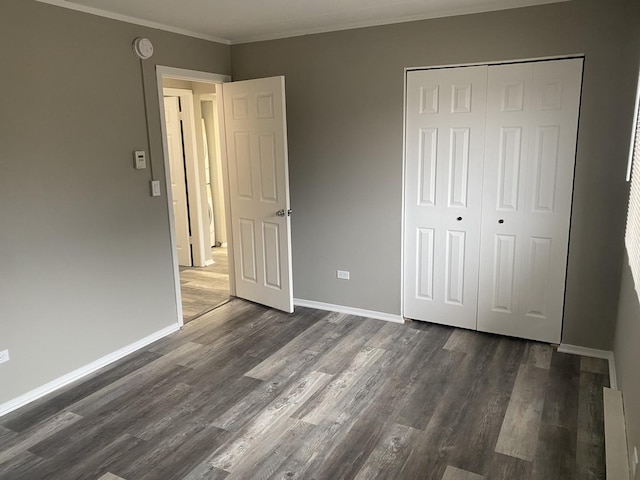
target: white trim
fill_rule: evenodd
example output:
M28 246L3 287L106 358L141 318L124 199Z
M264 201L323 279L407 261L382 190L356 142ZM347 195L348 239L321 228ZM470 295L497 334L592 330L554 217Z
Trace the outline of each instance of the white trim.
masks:
M183 326L183 317L181 288L177 253L175 223L173 212L173 201L171 195L171 182L169 173L169 164L166 125L163 104L164 88L162 79L167 78L213 84L217 85L232 80L230 75L220 74L156 65L156 80L160 117L163 149L164 173L167 207L169 220L171 251L173 263L174 288L176 300L177 321L179 325ZM229 268L229 284L230 294L235 296L235 276L230 272L234 268L233 251L228 248ZM230 217L229 204L225 203L225 214L228 220ZM228 241L232 236L232 232L227 231ZM224 125L223 118L219 118L219 124ZM228 183L228 177L225 177L224 183Z
M215 262L213 259L208 259L210 260L206 260L205 265L206 266L210 266L216 263Z
M233 40L220 37L134 17L76 3L65 0L35 0L39 2L124 22L184 35L228 45L234 45L246 43L279 39L315 34L403 23L470 14L477 14L503 10L507 10L530 6L535 6L553 3L560 3L570 0L539 0L535 2L515 2L519 4L505 8L501 7L477 8L465 8L453 9L437 13L409 15L390 19L371 20L358 22L350 22L338 25L311 28L259 35L250 35L237 38Z
M181 325L177 323L170 326L166 327L122 348L71 372L45 384L18 397L0 405L0 417L23 406L88 375L144 347L166 336L179 330Z
M233 224L231 214L231 202L230 181L226 139L226 129L224 105L223 94L223 84L221 83L216 85L216 92L217 100L216 102L218 131L218 143L223 180L222 184L224 198L227 244L228 268L230 295L236 297L236 284L235 261L233 243Z
M231 75L213 73L179 68L160 65L156 65L156 73L168 78L190 81L209 83L222 83L231 81Z
M400 294L400 313L403 318L404 316L405 307L404 303L405 275L404 269L405 255L405 226L406 204L405 194L406 170L407 166L406 151L407 146L406 141L407 134L406 129L407 99L407 70L405 67L403 74L403 114L402 147L402 151L401 196L401 247L400 258L401 263Z
M596 349L561 343L558 347L558 352L583 356L608 360L609 368L610 388L617 391L617 378L614 353L612 351Z
M170 241L173 269L175 300L176 298L176 320L180 326L184 325L182 304L181 297L181 287L179 271L179 265L177 253L177 245L172 193L168 152L167 134L165 112L163 107L164 103L162 75L157 71L157 81L159 108L163 149L165 188L167 204L170 233Z
M575 54L558 55L552 56L538 57L520 58L489 61L469 63L449 64L429 65L406 67L404 68L405 74L410 71L449 68L456 68L463 67L500 65L516 63L524 63L548 61L578 58L585 58L585 53L573 53Z
M437 13L408 15L391 19L386 19L352 22L336 25L296 30L292 30L284 32L251 36L246 36L237 38L231 41L231 45L271 40L323 33L395 24L441 18L463 15L485 13L504 10L510 10L518 8L564 2L570 0L541 0L536 2L516 2L519 4L508 7L463 8L453 9Z
M314 301L294 298L293 301L295 306L305 307L334 312L342 313L364 317L391 322L403 324L404 320L402 316L398 315L381 312L366 310L363 309Z
M626 434L625 419L623 405L622 392L605 387L603 389L605 440L606 464L606 478L620 480L629 480L629 461Z
M86 13L119 21L151 28L192 37L219 43L227 45L231 44L230 40L207 34L197 32L156 22L146 20L122 14L116 13L63 0L35 0L39 2Z

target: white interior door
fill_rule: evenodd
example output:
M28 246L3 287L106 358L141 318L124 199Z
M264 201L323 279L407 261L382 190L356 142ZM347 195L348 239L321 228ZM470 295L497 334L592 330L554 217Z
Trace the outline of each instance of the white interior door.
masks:
M165 116L171 184L171 191L176 233L176 244L179 266L192 266L192 261L189 230L189 221L187 199L182 132L180 124L178 97L164 97Z
M566 269L582 67L581 59L489 66L486 147L485 161L478 313L478 330L555 343L560 343L561 333Z
M293 312L293 291L292 287L288 168L284 77L269 78L227 83L223 85L224 114L229 176L230 205L235 271L236 295L243 298L289 312Z
M487 66L413 71L407 73L404 256L404 317L474 329L476 325L479 248L486 96Z

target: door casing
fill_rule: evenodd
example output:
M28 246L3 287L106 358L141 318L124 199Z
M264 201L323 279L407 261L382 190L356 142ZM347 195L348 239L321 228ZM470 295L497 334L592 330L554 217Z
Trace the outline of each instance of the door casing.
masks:
M184 324L183 318L179 268L176 247L176 238L175 219L173 214L169 168L168 147L166 139L166 122L163 108L160 108L160 113L163 148L165 189L166 193L166 201L169 218L170 234L176 305L177 322L180 327ZM163 79L172 79L213 84L217 85L231 81L231 77L227 75L196 71L158 65L156 69L157 93L160 104L162 105L164 94ZM225 214L227 226L229 267L229 284L230 296L236 294L234 269L235 271L234 256L231 237L229 190L227 185L228 173L228 166L226 152L226 145L220 144L221 160L224 180ZM198 200L201 193L199 183L196 181L194 194ZM220 101L217 113L221 119L223 114ZM224 122L219 122L220 130L224 130ZM221 137L224 138L224 131L221 131ZM193 144L194 152L197 147Z

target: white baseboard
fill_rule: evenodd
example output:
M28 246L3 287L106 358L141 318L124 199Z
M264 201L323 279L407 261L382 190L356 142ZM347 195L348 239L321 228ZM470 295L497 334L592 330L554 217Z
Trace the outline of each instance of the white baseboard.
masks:
M337 305L314 301L294 298L294 305L298 306L311 308L359 316L401 324L405 321L402 316L381 312L366 310L347 306Z
M610 382L610 388L617 391L617 378L614 354L612 351L602 350L566 344L560 344L558 348L558 352L578 355L609 360L608 361Z
M139 340L82 367L45 384L18 397L0 405L0 417L71 383L96 371L174 332L180 329L180 324L174 324Z
M205 261L205 266L210 266L216 263L215 262L213 259L210 259Z

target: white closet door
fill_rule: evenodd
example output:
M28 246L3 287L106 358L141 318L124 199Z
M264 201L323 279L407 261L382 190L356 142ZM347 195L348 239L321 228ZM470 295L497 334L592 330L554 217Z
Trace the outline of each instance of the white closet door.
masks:
M185 172L183 141L180 120L179 98L172 96L166 96L164 101L167 141L171 184L171 194L176 235L176 247L179 266L192 266L191 246L190 242L189 221Z
M478 330L555 343L560 343L561 334L578 117L582 69L582 59L563 60L489 67L486 137L486 150L484 166L481 250L478 310Z
M409 318L474 329L476 325L480 222L482 165L484 145L487 66L412 71L407 74L405 201L404 250L404 315Z

